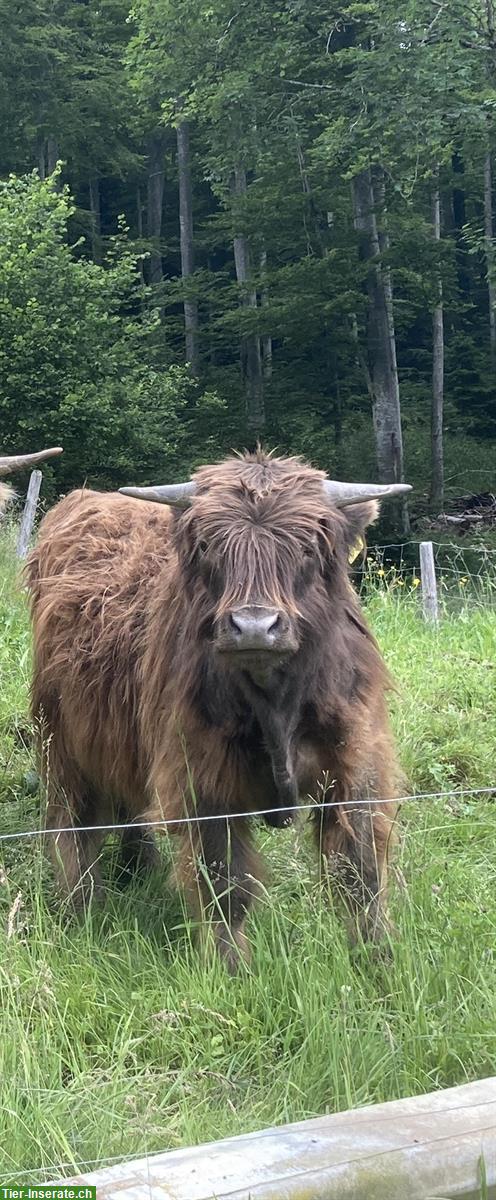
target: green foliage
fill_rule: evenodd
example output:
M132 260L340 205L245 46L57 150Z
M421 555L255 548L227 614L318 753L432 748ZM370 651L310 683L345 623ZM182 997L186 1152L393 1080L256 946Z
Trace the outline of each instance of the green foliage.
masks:
M129 85L122 61L122 55L127 36L126 20L129 6L125 0L89 0L68 5L61 0L29 0L21 5L12 6L7 0L0 0L0 16L3 35L0 50L0 111L1 115L0 160L7 168L21 170L38 160L40 144L48 135L55 139L65 161L70 160L73 174L80 178L83 173L132 170L136 163L133 137L136 127L131 108Z
M85 478L107 487L131 478L149 479L176 473L187 441L189 452L199 429L191 430L192 422L208 421L210 411L215 412L215 397L201 397L184 368L167 365L161 345L162 333L157 312L145 304L136 264L123 232L110 242L105 268L76 257L67 240L67 225L73 209L66 189L55 191L52 182L41 182L35 176L12 178L0 185L0 440L5 449L51 443L64 445L64 455L57 478L63 485Z
M351 179L369 165L382 171L389 245L380 254L391 273L406 460L415 488L427 488L432 361L432 313L442 280L444 310L446 427L447 447L459 436L465 470L478 472L481 440L494 439L495 368L490 354L487 275L494 276L495 247L484 228L484 160L495 145L496 59L487 3L407 1L399 18L394 0L305 5L294 0L240 7L231 0L136 0L129 14L127 0L92 0L67 6L59 0L30 0L19 10L0 0L3 36L0 52L0 161L4 176L41 165L49 139L63 163L55 187L37 193L48 220L41 220L36 255L45 255L41 272L24 244L31 199L1 253L10 297L0 327L0 435L7 444L53 431L70 449L56 476L64 487L87 475L108 485L133 475L149 478L155 470L185 474L198 459L254 440L247 427L240 347L248 338L271 338L272 368L264 380L267 443L308 454L316 464L364 477L376 471L367 374L368 265L361 260L351 197ZM181 277L176 124L187 117L190 129L195 269L185 282ZM164 130L161 253L163 278L148 289L150 189L160 172L149 157L150 140L161 126ZM185 358L183 298L198 304L200 375L196 385L181 373ZM236 279L233 244L241 236L248 242L249 282L241 286ZM442 237L436 245L432 236L432 189L436 180L441 193ZM12 208L16 185L34 195L34 180L5 184ZM233 170L246 172L246 192L233 194ZM484 471L481 487L494 487L493 473ZM127 240L118 235L121 213L128 229ZM455 492L465 488L463 476L452 481ZM133 259L143 254L139 280Z
M363 168L377 163L385 173L390 249L384 254L392 273L407 460L415 468L419 439L426 448L431 384L431 315L442 276L445 311L447 409L450 426L480 437L494 398L495 378L489 359L482 228L483 162L495 89L487 69L490 37L484 3L469 10L458 0L438 11L426 0L410 0L399 23L394 2L312 6L258 4L256 11L221 0L194 5L188 0L172 6L168 0L138 0L133 9L135 29L127 56L137 94L161 103L164 121L173 125L178 94L197 134L195 169L207 179L218 205L197 223L197 243L211 258L224 253L236 229L251 242L253 285L266 299L255 308L237 308L232 268L197 271L196 285L207 336L217 356L203 367L222 395L233 394L232 350L243 333L270 334L274 343L274 379L266 386L267 438L305 450L320 464L352 459L356 424L364 416L370 438L370 406L360 349L366 334L366 274L358 256L350 198L350 179ZM469 222L458 231L451 215L452 191L458 184L451 167L455 150L464 164L463 189ZM432 239L431 190L438 177L443 195L443 239L437 247ZM234 200L229 188L230 173L240 163L248 174L247 194ZM266 260L263 281L256 267L263 249ZM461 276L469 271L469 295Z

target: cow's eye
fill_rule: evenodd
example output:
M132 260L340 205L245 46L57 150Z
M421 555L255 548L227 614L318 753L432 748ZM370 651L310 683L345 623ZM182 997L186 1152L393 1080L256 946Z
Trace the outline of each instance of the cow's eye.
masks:
M206 553L208 549L208 543L206 540L202 539L199 543L199 548L200 552L202 555Z

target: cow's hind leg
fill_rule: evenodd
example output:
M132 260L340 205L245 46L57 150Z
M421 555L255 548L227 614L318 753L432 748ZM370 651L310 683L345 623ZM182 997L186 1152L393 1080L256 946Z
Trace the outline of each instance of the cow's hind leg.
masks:
M51 861L59 895L72 903L75 911L85 911L92 899L102 899L103 889L99 864L103 833L86 827L104 823L104 818L95 816L101 812L101 805L68 752L65 744L64 729L56 697L39 689L36 673L33 687L32 710L37 727L36 737L40 777L43 784L45 799L44 825L46 850Z
M207 941L213 937L218 952L228 971L235 974L241 959L247 961L249 957L248 946L244 927L247 915L258 892L260 874L258 857L252 845L248 823L239 818L231 822L222 817L189 826L190 837L185 837L175 879L185 888L192 912L203 921L203 936Z
M380 941L389 928L387 909L387 880L388 858L393 837L394 817L394 805L389 806L387 811L372 803L355 804L351 802L335 809L321 810L316 817L316 834L321 860L329 880L344 899L352 918L352 936L358 933L366 940Z
M104 897L99 862L103 834L96 830L85 830L85 824L94 824L91 807L84 805L76 810L65 798L49 799L47 806L45 823L47 847L52 864L59 893L71 902L76 911L85 911L93 899L99 901ZM75 811L79 811L79 818L75 817Z
M58 753L56 737L44 740L41 749L41 769L46 791L45 827L47 848L60 895L70 901L76 911L85 911L93 899L100 900L104 894L99 865L99 857L104 834L98 830L87 828L104 822L95 817L100 807L74 762Z

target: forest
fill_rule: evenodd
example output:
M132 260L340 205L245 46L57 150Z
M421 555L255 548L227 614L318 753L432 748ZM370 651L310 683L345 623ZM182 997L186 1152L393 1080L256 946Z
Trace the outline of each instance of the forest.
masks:
M398 526L444 510L460 493L494 490L493 456L496 433L496 250L494 216L496 127L496 12L492 0L382 0L308 5L299 0L136 0L130 12L128 0L0 0L3 36L0 51L0 444L4 453L60 442L66 453L44 482L47 498L85 479L104 487L180 479L200 463L256 443L303 456L337 477L385 482L407 478L414 486L413 503L393 515Z

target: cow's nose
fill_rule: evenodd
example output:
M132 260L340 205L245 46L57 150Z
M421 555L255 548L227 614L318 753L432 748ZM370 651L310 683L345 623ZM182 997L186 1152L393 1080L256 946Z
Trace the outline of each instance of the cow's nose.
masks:
M231 611L229 619L230 630L234 645L240 649L264 650L273 648L277 644L278 636L282 628L282 622L281 615L277 610L258 607L246 607Z

